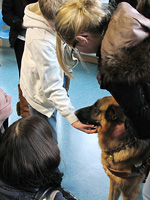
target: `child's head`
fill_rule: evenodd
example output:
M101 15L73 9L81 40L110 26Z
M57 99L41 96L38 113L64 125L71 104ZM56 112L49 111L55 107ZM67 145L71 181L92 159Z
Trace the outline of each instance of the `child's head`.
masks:
M40 9L44 17L47 21L54 21L56 13L56 12L61 5L64 1L65 0L39 0L39 3Z
M0 91L0 125L2 125L2 124L5 120L6 119L11 115L13 111L11 105L11 96L5 93L4 92L1 88Z
M101 24L106 15L106 13L102 4L101 1L97 0L68 0L59 8L56 14L55 27L59 37L69 45L73 47L77 35L87 31L90 32L95 33L99 33L101 29Z
M35 115L36 116L29 116L22 118L15 122L10 126L9 126L4 135L0 146L0 168L3 180L14 186L22 187L26 185L30 185L30 184L35 182L38 186L43 183L43 180L47 181L50 176L57 168L60 162L60 152L58 147L53 138L52 130L50 126L46 120L40 117Z

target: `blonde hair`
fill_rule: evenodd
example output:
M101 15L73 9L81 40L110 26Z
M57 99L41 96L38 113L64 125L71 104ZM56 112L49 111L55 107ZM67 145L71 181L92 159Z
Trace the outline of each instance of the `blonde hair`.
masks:
M49 20L53 20L54 21L56 13L56 12L60 6L61 6L64 1L65 0L39 0L38 3L39 1L39 5L42 15L43 13L44 18L49 21Z
M104 26L103 25L106 20L108 11L99 0L68 0L59 8L56 14L55 21L55 28L57 33L56 40L56 50L59 63L63 70L69 75L69 73L66 68L62 53L62 47L61 43L62 41L66 43L73 48L73 44L77 35L83 32L99 33L103 30Z

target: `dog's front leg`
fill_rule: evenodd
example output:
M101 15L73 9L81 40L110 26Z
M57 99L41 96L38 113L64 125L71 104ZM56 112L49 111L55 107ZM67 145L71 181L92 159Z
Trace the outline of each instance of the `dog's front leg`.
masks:
M116 184L110 179L110 185L109 192L109 196L108 200L118 200L120 195L120 192Z

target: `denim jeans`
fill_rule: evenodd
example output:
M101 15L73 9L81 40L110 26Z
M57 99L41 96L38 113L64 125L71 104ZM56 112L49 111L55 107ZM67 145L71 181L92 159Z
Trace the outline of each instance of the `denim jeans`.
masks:
M29 104L28 103L29 107L29 111L31 115L36 115L40 116L45 119L47 120L50 125L52 129L54 138L56 143L58 144L57 137L57 130L56 126L57 118L57 110L55 109L51 117L49 118L36 110Z

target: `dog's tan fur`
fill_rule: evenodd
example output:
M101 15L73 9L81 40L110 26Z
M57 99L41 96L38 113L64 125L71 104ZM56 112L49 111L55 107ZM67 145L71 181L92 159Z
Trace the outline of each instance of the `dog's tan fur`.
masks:
M80 121L84 123L94 123L98 125L98 134L99 144L101 148L102 152L101 157L101 161L104 169L106 173L110 179L110 183L109 200L117 200L121 193L123 197L123 200L136 200L141 190L141 184L145 178L147 173L146 170L143 174L133 177L117 177L122 173L120 172L125 172L126 174L133 175L132 170L134 165L139 165L150 157L150 140L140 140L136 139L132 136L131 136L126 132L121 135L113 135L113 129L117 124L121 124L124 122L125 118L121 109L117 102L111 97L106 97L99 99L96 103L91 106L84 108L79 109L76 114ZM118 171L116 176L110 170L110 169ZM111 154L111 150L115 150L112 152Z

